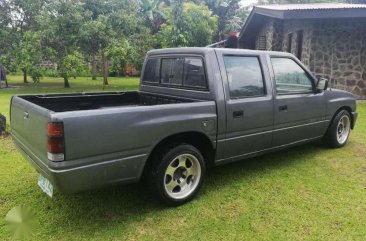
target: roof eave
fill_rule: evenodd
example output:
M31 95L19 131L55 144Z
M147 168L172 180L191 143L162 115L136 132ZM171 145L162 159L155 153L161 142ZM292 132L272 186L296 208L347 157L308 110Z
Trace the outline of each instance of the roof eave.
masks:
M295 10L286 10L270 9L259 7L254 6L248 18L240 32L239 37L239 42L244 42L246 37L245 33L250 27L252 20L255 15L260 15L265 17L269 17L283 20L284 19L321 19L328 18L326 19L343 18L366 18L366 12L364 8L359 8L337 9L317 9Z

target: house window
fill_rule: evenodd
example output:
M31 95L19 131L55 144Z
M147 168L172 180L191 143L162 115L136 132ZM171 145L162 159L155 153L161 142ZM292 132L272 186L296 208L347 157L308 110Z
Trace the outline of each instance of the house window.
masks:
M296 54L297 58L301 60L302 54L303 37L303 30L301 30L297 32L297 50Z
M287 52L291 53L292 48L292 44L293 34L291 33L288 34L287 48Z
M258 43L258 50L266 50L266 36L259 36Z

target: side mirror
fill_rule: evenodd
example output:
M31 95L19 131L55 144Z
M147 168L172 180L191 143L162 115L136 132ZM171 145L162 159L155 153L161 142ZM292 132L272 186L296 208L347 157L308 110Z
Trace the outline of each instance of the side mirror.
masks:
M328 87L328 79L322 78L320 78L317 83L316 88L318 91L322 91L327 89Z

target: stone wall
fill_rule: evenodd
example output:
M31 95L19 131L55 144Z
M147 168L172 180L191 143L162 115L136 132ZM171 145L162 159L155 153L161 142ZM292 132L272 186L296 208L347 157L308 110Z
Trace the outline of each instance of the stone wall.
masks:
M258 49L260 49L259 45L260 39L261 37L265 37L266 42L266 46L265 50L272 50L272 42L274 29L273 28L273 19L269 19L264 25L260 31L256 38L255 48Z
M314 30L312 38L312 44L310 70L314 72L318 77L323 77L329 79L332 87L347 90L353 92L356 97L361 98L366 98L366 34L365 19L359 20L353 18L348 20L327 20L320 22L314 22Z
M330 80L330 85L334 88L343 89L353 92L356 97L361 98L366 98L366 34L365 19L340 19L318 20L287 20L269 19L263 26L257 37L256 46L258 50L258 44L259 36L266 36L266 50L287 51L288 47L288 35L292 33L291 53L297 56L298 31L302 31L303 35L302 50L301 61L318 77L323 77Z
M298 58L307 66L309 66L310 60L311 47L311 43L313 32L313 28L312 24L308 21L300 20L288 20L283 23L282 42L282 47L281 51L287 51L288 45L289 44L288 37L289 34L292 34L291 53L297 56L299 31L302 31L303 35L302 48L302 52L301 57Z

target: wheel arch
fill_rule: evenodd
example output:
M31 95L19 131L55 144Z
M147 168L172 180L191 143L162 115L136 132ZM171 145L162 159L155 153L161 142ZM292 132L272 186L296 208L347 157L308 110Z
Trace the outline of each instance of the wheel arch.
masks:
M190 131L192 132L184 132L171 135L166 137L160 141L155 146L150 153L148 157L144 167L143 174L145 174L150 168L153 163L153 157L158 153L164 151L164 149L170 146L178 145L176 144L182 143L189 144L197 148L202 154L204 158L206 166L212 166L214 162L215 153L215 149L214 145L207 135L200 132Z
M335 118L340 111L345 110L347 111L351 119L351 129L355 128L354 127L354 122L353 117L351 113L352 113L352 111L351 107L347 106L342 106L338 108L334 113L328 127L329 128L333 122Z

